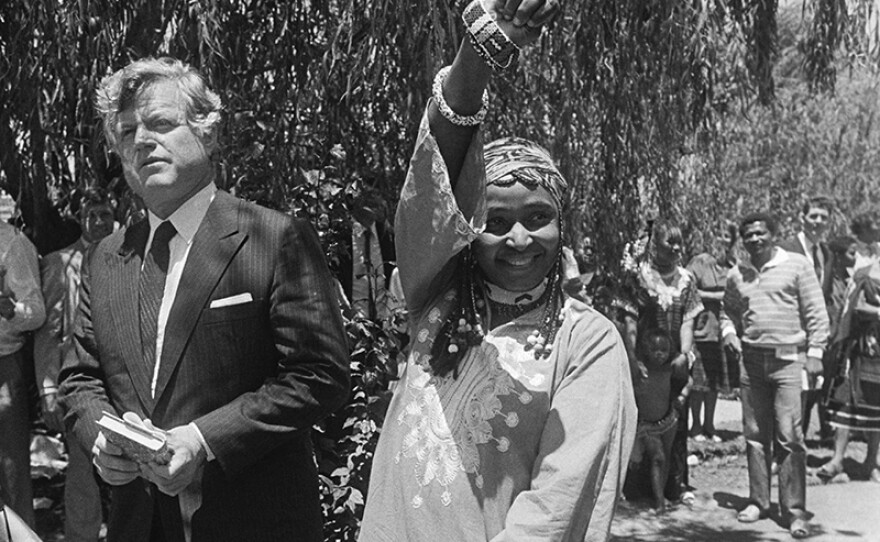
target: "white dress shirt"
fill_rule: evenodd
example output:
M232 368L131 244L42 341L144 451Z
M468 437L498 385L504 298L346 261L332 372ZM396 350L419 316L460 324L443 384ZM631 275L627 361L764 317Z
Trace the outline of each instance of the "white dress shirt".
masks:
M818 262L814 261L813 250L814 243L808 239L803 231L802 231L797 234L797 238L804 249L806 256L814 268L818 268L820 271L819 279L821 284L823 279L825 264L823 251L820 245L816 244L816 255L819 261Z
M169 260L163 296L159 311L156 338L156 357L151 385L151 396L155 398L156 387L164 341L165 329L192 243L195 235L216 193L216 185L212 182L194 195L184 203L167 218L178 232L169 240ZM150 211L148 217L150 228L146 254L151 245L156 230L163 221Z

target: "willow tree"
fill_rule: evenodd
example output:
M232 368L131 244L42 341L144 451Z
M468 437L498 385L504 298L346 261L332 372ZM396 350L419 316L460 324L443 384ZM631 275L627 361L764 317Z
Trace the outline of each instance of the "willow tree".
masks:
M265 1L198 2L138 0L122 3L105 0L52 1L7 0L0 9L0 184L18 199L23 219L43 251L58 243L58 213L69 213L79 189L94 183L122 188L118 164L104 151L91 103L94 87L99 78L137 56L165 54L181 57L203 69L222 92L227 106L225 159L221 168L222 185L245 196L281 208L301 207L302 184L317 185L311 209L326 227L344 218L345 205L327 206L327 196L336 194L342 202L352 186L372 186L394 202L433 72L451 58L462 31L455 12L442 2ZM771 100L776 1L708 0L697 2L617 0L572 4L511 76L495 81L490 132L532 136L550 147L577 188L573 229L593 228L611 255L638 224L639 182L656 188L664 208L676 197L674 186L682 152L711 125L712 116L739 106L756 96L763 102ZM873 17L869 1L813 0L814 31L805 49L815 81L833 81L830 59L845 36L861 36L870 49L872 29L852 30Z
M218 184L244 197L313 219L332 261L343 256L352 201L363 192L381 193L393 208L435 72L452 59L463 32L458 13L445 2L425 0L294 0L287 2L268 0L129 0L5 0L0 7L0 185L18 200L22 218L43 253L63 243L61 216L71 213L78 191L94 183L125 192L118 161L106 153L91 102L99 78L145 55L175 55L201 68L220 92L226 107L223 156L218 167ZM514 134L532 138L548 146L575 187L569 232L592 231L613 273L623 244L633 236L647 212L684 218L680 202L699 187L681 180L689 156L716 138L720 119L758 103L773 103L777 37L777 0L598 0L571 3L512 73L493 79L488 137ZM821 89L831 88L841 48L869 61L877 56L877 14L872 0L809 0L802 10L812 29L799 55L811 67L804 73ZM345 421L348 456L339 457L339 469L321 469L334 494L326 505L336 519L332 530L340 540L354 536L374 429L363 412ZM381 329L363 323L349 327L355 345L352 356L367 367L388 354ZM366 372L352 396L363 404L369 392Z

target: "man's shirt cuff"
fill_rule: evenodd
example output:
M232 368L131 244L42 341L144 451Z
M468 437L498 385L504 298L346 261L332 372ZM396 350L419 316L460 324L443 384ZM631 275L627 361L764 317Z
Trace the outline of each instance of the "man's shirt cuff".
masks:
M203 435L196 424L192 421L188 426L192 427L200 444L202 445L206 452L208 461L213 461L215 458L215 456L205 440Z
M730 335L736 335L736 328L732 323L728 322L722 322L721 334L723 339Z
M816 347L812 347L808 348L807 356L821 359L823 357L824 351L822 348Z

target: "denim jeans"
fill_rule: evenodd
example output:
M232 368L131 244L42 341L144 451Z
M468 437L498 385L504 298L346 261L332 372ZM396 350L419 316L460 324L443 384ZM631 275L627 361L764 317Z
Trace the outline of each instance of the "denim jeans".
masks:
M806 357L804 351L800 351L798 362L778 359L773 348L757 348L744 344L741 371L741 391L743 407L743 429L747 444L750 501L763 510L769 509L771 493L770 475L772 454L775 449L776 461L779 467L779 501L783 516L802 517L805 513L806 451L801 423L801 396L802 374Z

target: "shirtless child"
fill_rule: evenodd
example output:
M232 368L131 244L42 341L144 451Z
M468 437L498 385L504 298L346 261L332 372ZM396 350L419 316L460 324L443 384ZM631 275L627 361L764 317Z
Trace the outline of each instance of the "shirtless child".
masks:
M690 387L686 375L676 375L670 362L673 357L673 343L668 333L661 329L651 329L639 334L639 351L644 369L641 375L637 375L634 380L635 397L638 409L638 423L635 443L631 458L631 464L639 464L646 456L649 462L652 492L655 502L655 507L658 513L665 512L667 503L663 493L668 474L670 453L681 409Z

